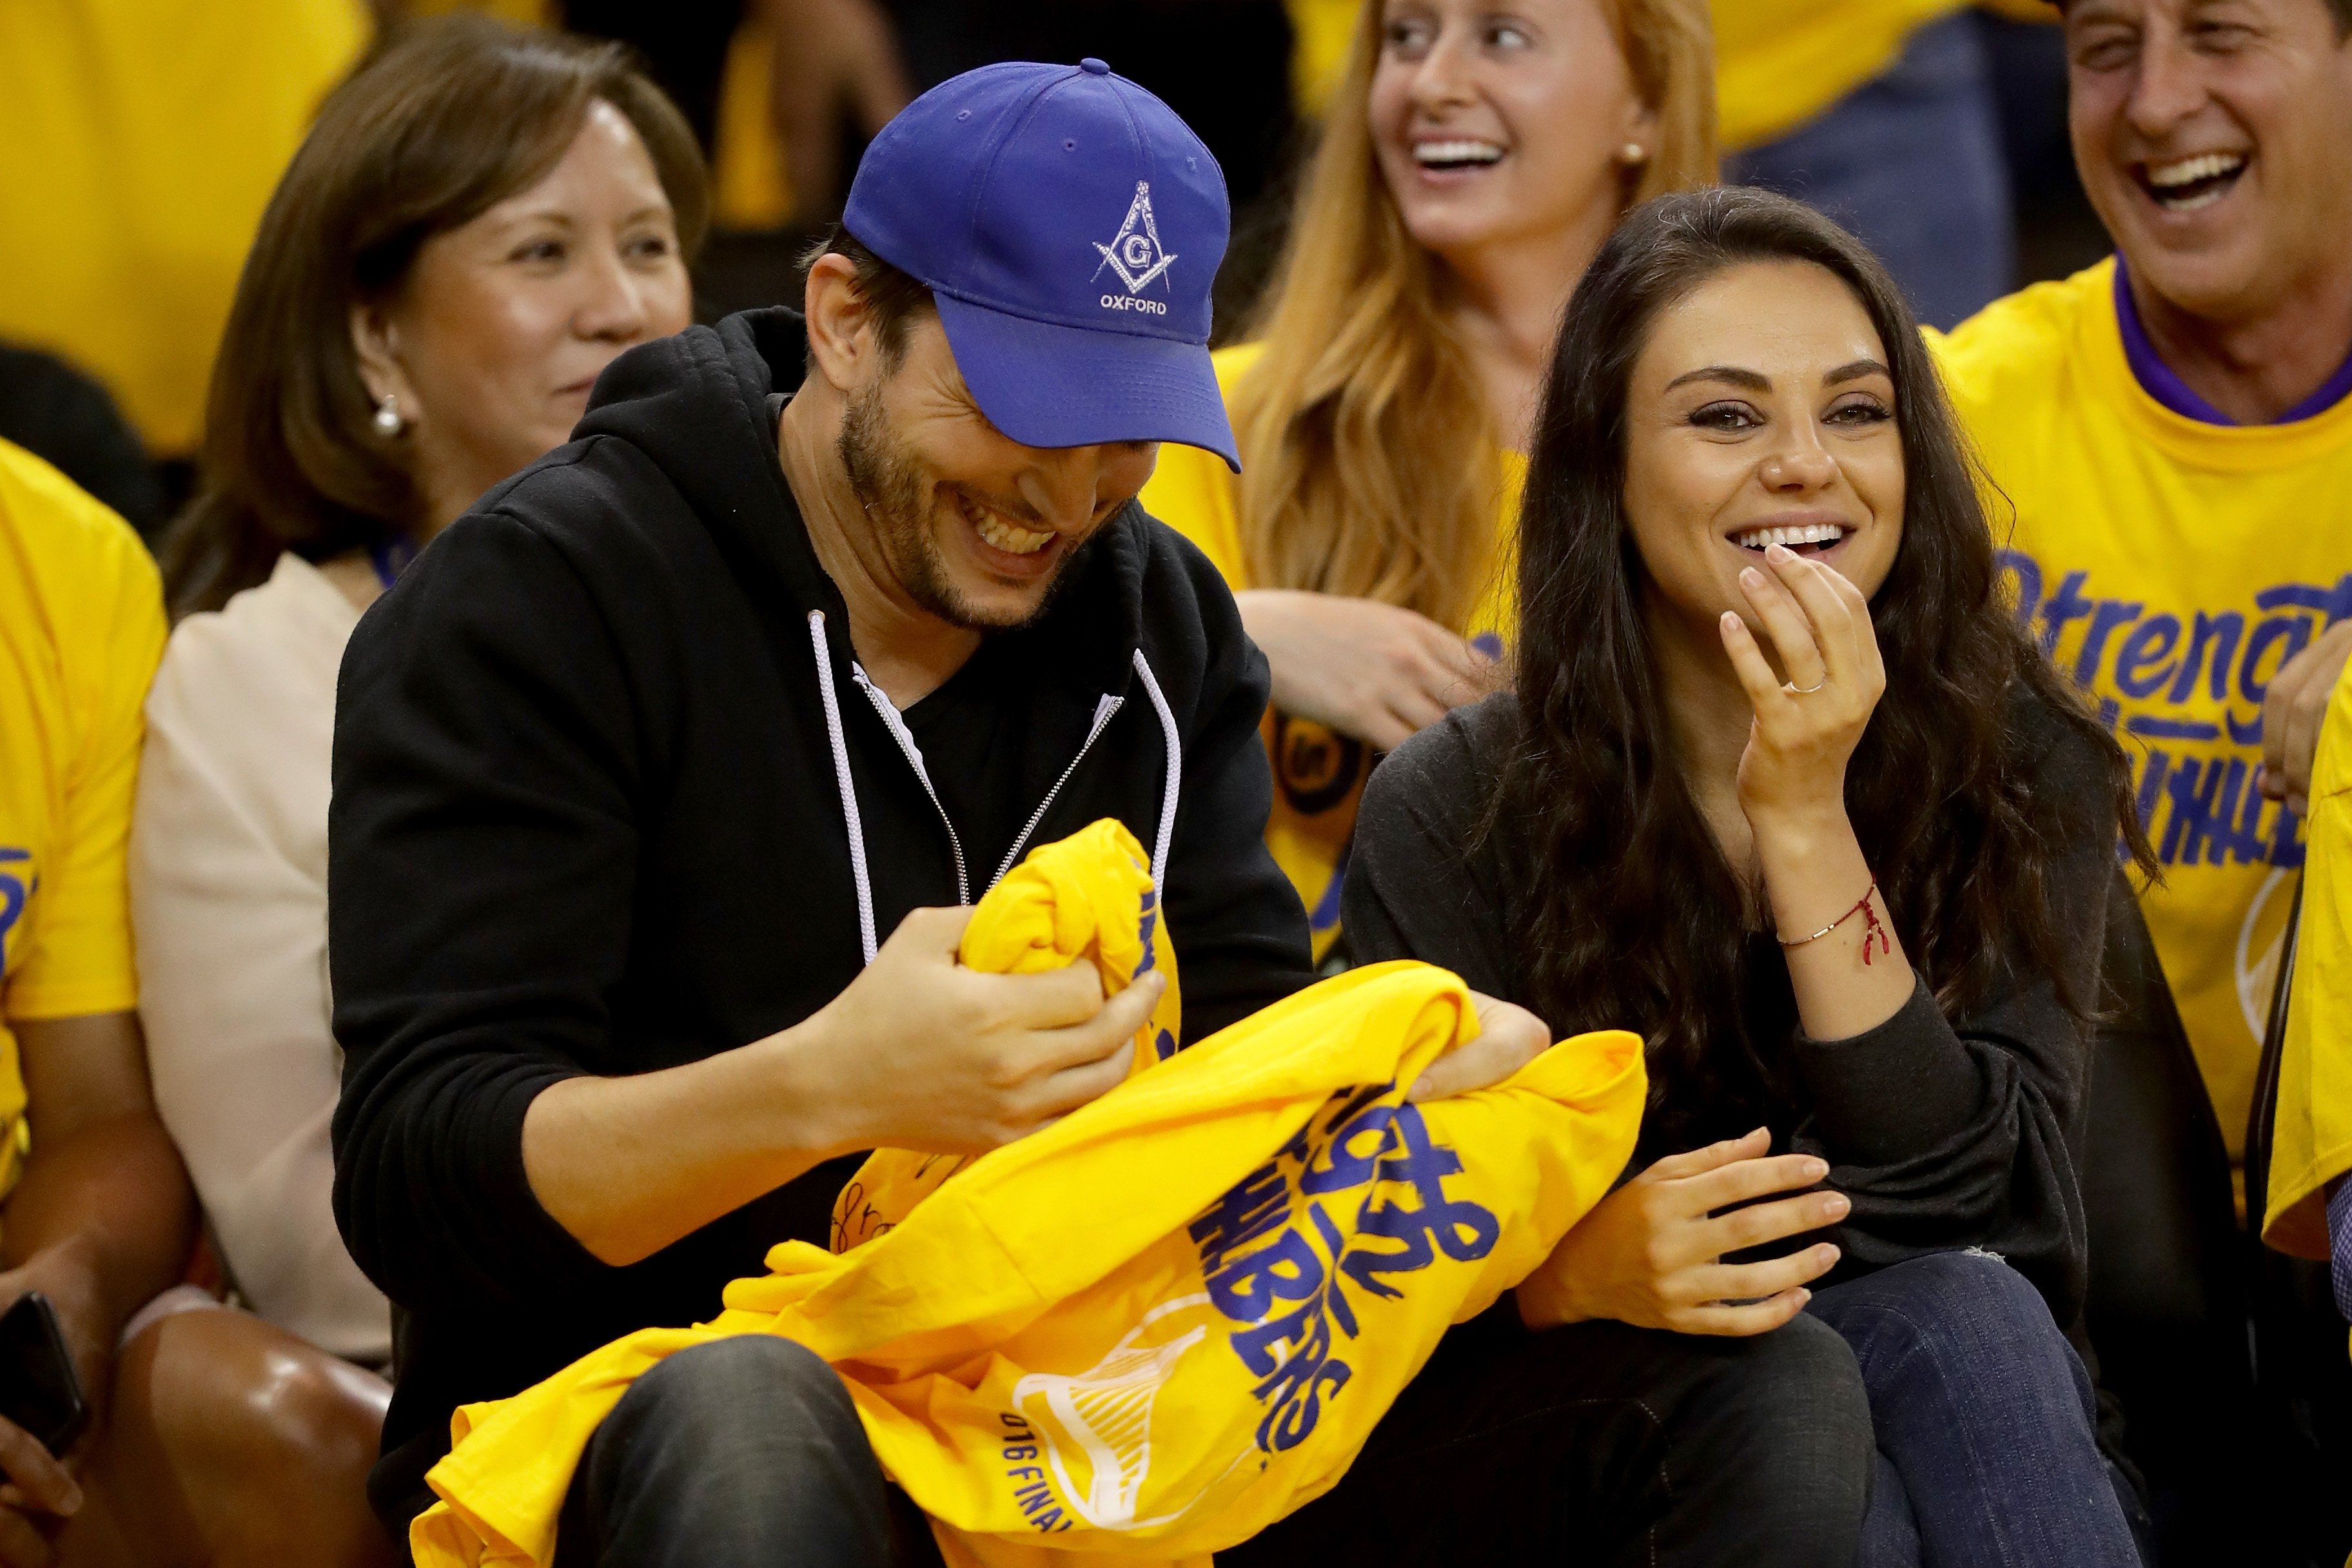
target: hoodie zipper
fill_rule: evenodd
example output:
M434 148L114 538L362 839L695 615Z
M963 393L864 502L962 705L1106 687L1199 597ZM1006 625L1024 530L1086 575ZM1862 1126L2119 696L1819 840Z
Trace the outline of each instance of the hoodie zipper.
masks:
M1041 801L992 878L989 886L991 889L1004 877L1017 861L1022 851L1058 795L1109 721L1123 708L1125 700L1106 694L1099 700L1089 732L1076 754Z
M873 683L858 663L852 661L852 673L892 735L923 786L949 837L955 870L959 906L971 903L965 858L960 838L929 777L921 752L895 704Z
M871 893L847 746L834 693L834 668L823 611L810 611L806 619L819 676L819 691L844 815L857 901L861 942L866 963L871 964L877 951ZM1160 825L1152 851L1150 872L1155 889L1163 893L1166 862L1181 794L1181 738L1176 721L1140 648L1131 660L1160 724L1167 754ZM853 658L850 669L924 787L948 835L955 865L960 905L971 902L961 840L930 782L919 748L897 709ZM1099 698L1087 738L1038 805L988 884L991 889L1008 873L1063 789L1127 700L1106 693Z

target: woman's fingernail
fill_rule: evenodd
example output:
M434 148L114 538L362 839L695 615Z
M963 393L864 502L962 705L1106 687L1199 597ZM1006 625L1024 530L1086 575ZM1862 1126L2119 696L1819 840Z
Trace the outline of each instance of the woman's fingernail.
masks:
M1809 1289L1799 1288L1797 1291L1798 1305L1801 1309L1811 1301L1811 1293Z
M1744 567L1740 574L1740 579L1743 584L1751 586L1760 586L1764 581L1764 574L1753 567Z
M1778 564L1795 559L1793 552L1783 545L1776 543L1768 546L1765 552L1766 560Z
M1833 1244L1825 1244L1817 1249L1817 1257L1825 1268L1833 1265L1841 1256L1841 1249Z
M1800 1167L1804 1176L1810 1180L1818 1181L1826 1175L1828 1168L1825 1161L1813 1157L1808 1157Z
M1821 1205L1821 1212L1827 1217L1833 1220L1843 1217L1851 1208L1850 1200L1842 1194L1832 1194L1824 1198Z

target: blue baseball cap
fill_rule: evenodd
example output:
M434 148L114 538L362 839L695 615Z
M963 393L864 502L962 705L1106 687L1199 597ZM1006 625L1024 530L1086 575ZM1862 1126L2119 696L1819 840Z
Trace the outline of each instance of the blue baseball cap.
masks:
M1158 98L1090 58L1073 68L1012 61L963 73L926 92L882 129L864 153L847 200L843 226L877 255L929 287L959 368L983 414L1009 437L1026 446L1057 447L1129 440L1171 441L1206 448L1239 469L1237 448L1210 361L1211 287L1229 237L1229 204L1223 173L1205 144Z

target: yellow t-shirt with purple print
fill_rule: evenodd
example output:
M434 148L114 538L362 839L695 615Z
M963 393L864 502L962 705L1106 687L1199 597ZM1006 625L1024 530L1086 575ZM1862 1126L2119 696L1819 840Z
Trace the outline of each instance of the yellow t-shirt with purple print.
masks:
M2233 1158L2241 1156L2280 940L2306 847L2303 822L2257 789L2263 700L2279 668L2352 609L2352 398L2287 423L2247 427L2210 423L2167 407L2142 384L2127 359L2112 259L2062 281L2036 285L1991 305L1947 336L1929 333L1960 418L1989 467L1997 533L2015 520L1999 556L2022 621L2062 671L2082 688L2131 758L2139 816L2161 863L2163 880L2142 895L2143 909Z
M410 1529L417 1568L551 1568L569 1483L591 1436L635 1382L667 1356L730 1334L776 1334L808 1347L839 1372L882 1469L929 1517L948 1568L1197 1568L1331 1488L1444 1335L1527 1277L1613 1184L1632 1151L1647 1088L1639 1037L1606 1030L1559 1042L1496 1087L1415 1105L1405 1095L1428 1062L1477 1036L1476 1010L1458 976L1413 961L1368 966L1315 985L1163 1060L1160 1039L1175 1032L1174 952L1154 922L1145 854L1123 826L1107 820L1038 850L980 901L960 947L968 966L1030 972L1087 959L1113 993L1154 963L1172 973L1122 1086L1039 1131L968 1161L885 1150L871 1157L837 1208L834 1251L787 1241L768 1253L768 1274L732 1281L710 1322L629 1333L512 1398L461 1406L452 1416L453 1450L425 1478L439 1499Z
M128 910L127 848L143 728L143 703L166 637L158 572L130 525L38 458L0 439L0 1198L13 1187L29 1145L25 1089L12 1023L125 1011L138 1001Z
M1345 869L1363 787L1380 755L1362 742L1269 707L1263 731L1276 785L1265 839L1273 857L1297 890L1308 915L1314 958L1321 965L1340 939ZM1145 510L1200 547L1235 594L1256 588L1245 563L1237 517L1237 479L1220 458L1199 448L1163 445L1154 474L1139 497ZM1514 610L1513 553L1504 544L1515 534L1528 465L1522 453L1502 449L1496 507L1496 553L1486 585L1461 633L1491 658L1502 658ZM1230 408L1236 386L1262 355L1262 345L1250 343L1222 350L1213 356L1219 384Z

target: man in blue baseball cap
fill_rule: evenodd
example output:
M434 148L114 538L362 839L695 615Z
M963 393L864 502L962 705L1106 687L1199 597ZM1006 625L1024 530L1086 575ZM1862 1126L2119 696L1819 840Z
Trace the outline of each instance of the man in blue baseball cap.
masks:
M345 1080L335 1123L338 1219L353 1254L398 1306L397 1389L370 1493L389 1525L404 1531L461 1404L511 1394L628 1330L702 1321L781 1239L825 1240L831 1205L861 1151L885 1145L971 1154L1013 1140L1112 1088L1161 984L1156 973L1108 1002L1089 964L1028 977L973 974L954 962L969 906L1030 847L1112 816L1146 845L1184 978L1183 1030L1198 1040L1308 983L1305 913L1262 845L1270 779L1258 735L1269 677L1213 567L1133 503L1164 440L1235 452L1207 356L1211 288L1229 225L1218 165L1166 106L1091 59L1074 68L1009 63L960 76L910 105L868 148L838 233L810 263L802 311L759 310L630 351L605 371L572 442L484 496L367 616L349 644L339 697L331 843L331 963ZM934 1560L921 1519L881 1475L839 1378L791 1342L752 1336L680 1353L638 1382L598 1429L572 1481L560 1535L561 1564L873 1564ZM1549 1039L1531 1015L1482 998L1486 1035L1432 1069L1429 1093L1497 1082ZM1601 1451L1637 1467L1660 1426ZM1480 1386L1526 1388L1506 1351ZM1721 1468L1771 1482L1764 1463Z

